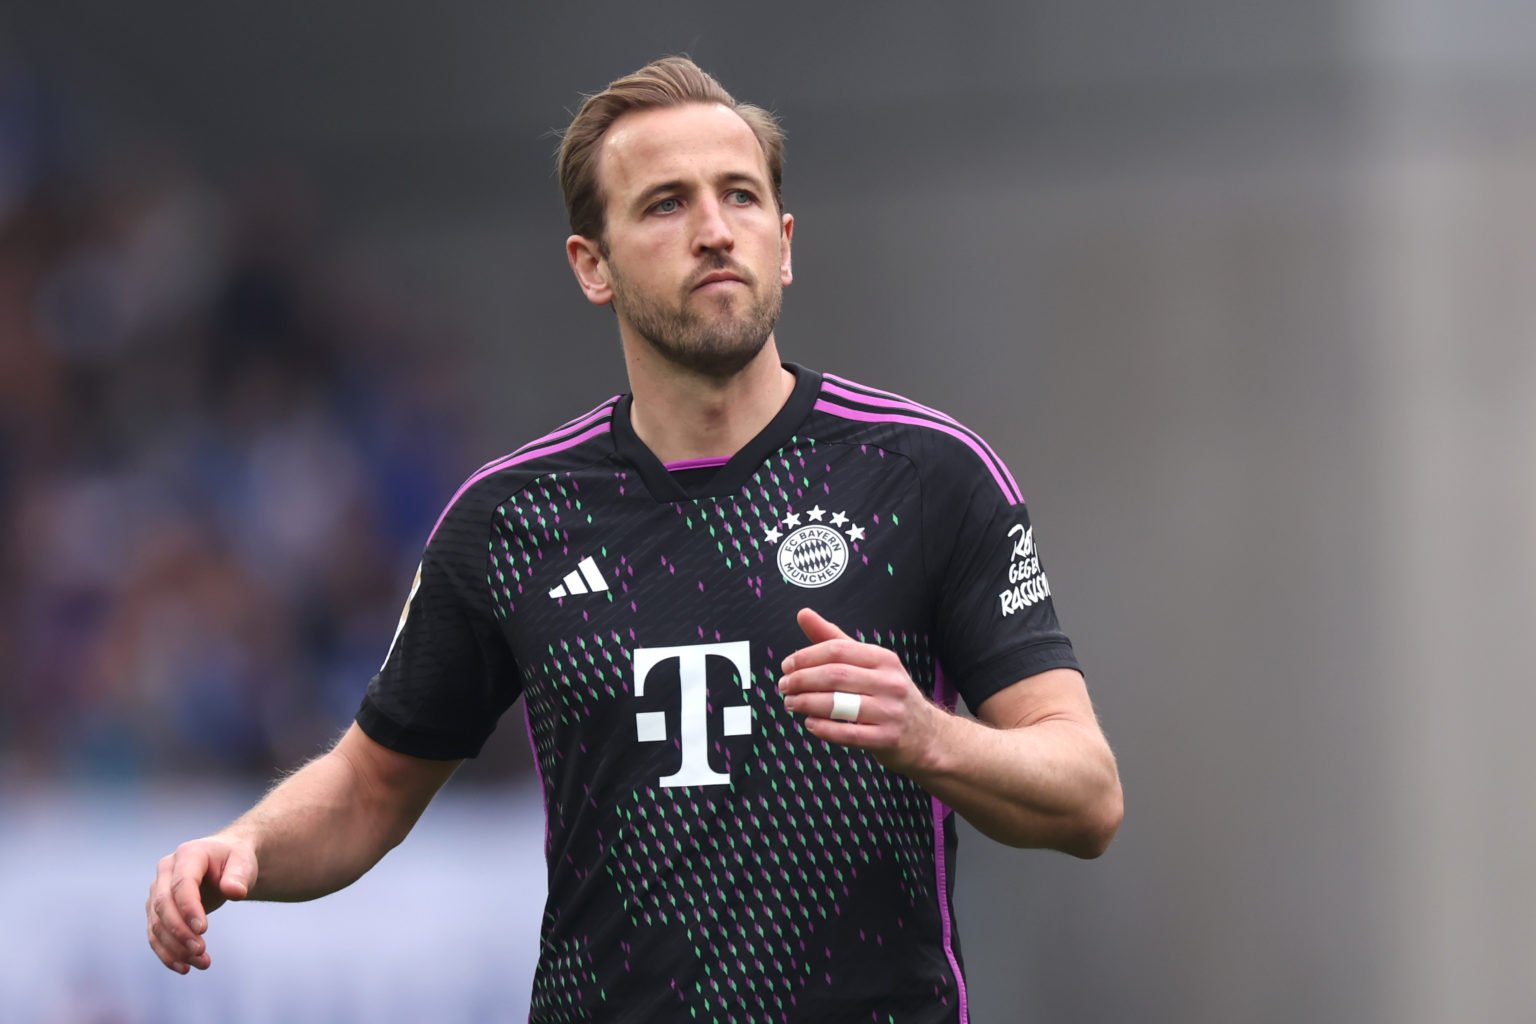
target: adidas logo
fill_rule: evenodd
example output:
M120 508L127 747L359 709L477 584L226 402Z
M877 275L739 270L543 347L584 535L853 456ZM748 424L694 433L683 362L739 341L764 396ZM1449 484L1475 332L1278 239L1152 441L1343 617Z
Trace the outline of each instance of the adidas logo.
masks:
M560 599L566 597L608 591L610 588L591 556L581 559L576 570L566 575L561 585L549 591L548 596L553 599Z

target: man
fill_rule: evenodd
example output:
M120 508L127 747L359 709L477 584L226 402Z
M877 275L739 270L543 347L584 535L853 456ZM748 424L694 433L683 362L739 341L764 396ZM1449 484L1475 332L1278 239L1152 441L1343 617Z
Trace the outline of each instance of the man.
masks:
M546 801L548 886L532 1020L966 1021L966 995L951 908L955 810L997 841L1094 857L1106 849L1123 813L1118 775L1052 603L1018 485L985 442L950 417L888 393L780 361L773 330L790 273L794 219L781 211L782 134L766 111L738 103L690 61L669 57L616 82L582 106L561 145L561 177L572 225L566 256L587 300L614 308L632 390L477 471L453 497L431 535L394 640L349 732L221 833L184 844L162 861L147 906L151 947L175 971L209 967L205 914L230 899L309 900L351 883L403 838L461 758L476 755L501 713L522 697ZM958 693L980 720L951 713Z

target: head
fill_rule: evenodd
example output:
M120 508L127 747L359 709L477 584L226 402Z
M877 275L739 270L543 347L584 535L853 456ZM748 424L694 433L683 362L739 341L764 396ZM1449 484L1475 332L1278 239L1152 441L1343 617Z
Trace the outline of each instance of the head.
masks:
M789 257L793 220L781 210L783 136L767 112L736 103L712 78L683 58L665 58L588 99L567 132L561 151L561 173L574 233L566 240L570 265L590 302L613 305L629 359L659 359L673 368L717 378L729 377L751 363L768 344L781 307L782 289L791 280Z
M772 200L778 213L783 211L782 188L785 136L774 114L758 106L737 102L714 78L686 57L669 55L611 83L604 91L587 97L563 135L558 157L559 175L572 233L605 245L605 199L599 175L600 144L612 125L628 113L694 104L718 104L735 112L751 129L763 153L772 186Z

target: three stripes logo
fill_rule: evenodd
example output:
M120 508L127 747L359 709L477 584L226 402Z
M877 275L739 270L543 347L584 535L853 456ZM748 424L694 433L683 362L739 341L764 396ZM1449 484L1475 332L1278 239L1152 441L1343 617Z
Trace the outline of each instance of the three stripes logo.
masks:
M592 557L588 556L579 562L576 570L567 574L560 585L547 592L550 599L556 599L593 593L605 592L610 589Z

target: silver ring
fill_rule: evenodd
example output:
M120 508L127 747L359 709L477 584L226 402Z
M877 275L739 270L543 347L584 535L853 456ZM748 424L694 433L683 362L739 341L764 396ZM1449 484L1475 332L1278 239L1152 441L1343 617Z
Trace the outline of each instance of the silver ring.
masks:
M830 718L836 720L850 722L857 722L861 704L861 695L840 691L834 691L832 695L833 699Z

